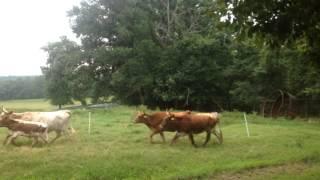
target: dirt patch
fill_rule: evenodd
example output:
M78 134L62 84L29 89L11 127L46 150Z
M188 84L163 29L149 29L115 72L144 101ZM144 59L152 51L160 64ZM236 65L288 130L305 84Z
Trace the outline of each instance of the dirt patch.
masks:
M261 179L264 177L280 174L299 174L311 166L302 162L300 163L285 164L283 165L271 166L259 168L256 168L235 173L223 173L216 176L210 177L209 179L233 180L241 180Z

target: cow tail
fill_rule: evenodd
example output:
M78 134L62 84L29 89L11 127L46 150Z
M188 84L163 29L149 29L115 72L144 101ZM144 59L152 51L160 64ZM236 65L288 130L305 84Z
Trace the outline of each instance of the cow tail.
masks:
M70 119L68 125L69 126L68 129L72 134L76 132L72 125ZM69 110L64 111L68 114L68 119L71 118L71 111Z
M215 133L215 135L216 135L218 139L220 144L224 143L223 142L223 136L220 126L220 116L222 116L218 113L217 112L218 117L217 115L217 122L214 129Z

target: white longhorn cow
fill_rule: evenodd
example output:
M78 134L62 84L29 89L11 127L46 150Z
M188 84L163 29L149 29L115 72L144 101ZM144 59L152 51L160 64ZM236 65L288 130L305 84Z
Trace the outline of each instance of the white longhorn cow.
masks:
M60 111L46 112L29 112L17 113L13 113L10 115L12 119L17 119L25 121L40 122L46 124L48 128L48 133L55 130L56 136L51 142L52 143L62 135L62 133L66 133L69 128L73 134L75 131L71 125L70 123L71 111L67 110L58 110ZM2 110L5 114L9 112L3 107L2 106Z

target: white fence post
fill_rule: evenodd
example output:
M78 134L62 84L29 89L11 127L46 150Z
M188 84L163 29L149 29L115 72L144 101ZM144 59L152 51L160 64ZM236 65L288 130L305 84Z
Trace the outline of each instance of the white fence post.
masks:
M88 133L90 136L91 130L91 112L89 112L88 117Z
M244 113L245 127L246 125L247 136L250 137L249 128L248 127L248 123L246 117L246 113Z

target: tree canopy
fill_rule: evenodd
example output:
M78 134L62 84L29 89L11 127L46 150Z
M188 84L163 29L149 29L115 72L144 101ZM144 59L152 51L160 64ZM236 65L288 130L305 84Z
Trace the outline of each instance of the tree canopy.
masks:
M279 89L290 92L301 98L311 97L315 99L319 97L319 80L320 76L319 67L314 65L317 61L319 43L318 39L319 11L314 11L318 6L317 1L313 1L308 4L293 0L267 1L255 1L247 0L243 1L179 0L92 0L85 1L68 12L73 30L81 40L81 46L66 39L48 45L45 49L49 54L46 66L43 70L48 82L48 92L54 103L59 104L67 103L72 98L80 100L90 96L95 102L111 96L116 100L133 105L143 104L153 107L168 108L172 107L205 110L229 110L236 109L249 111L257 110L262 99L268 98L271 94ZM63 87L63 92L56 91L58 87Z

